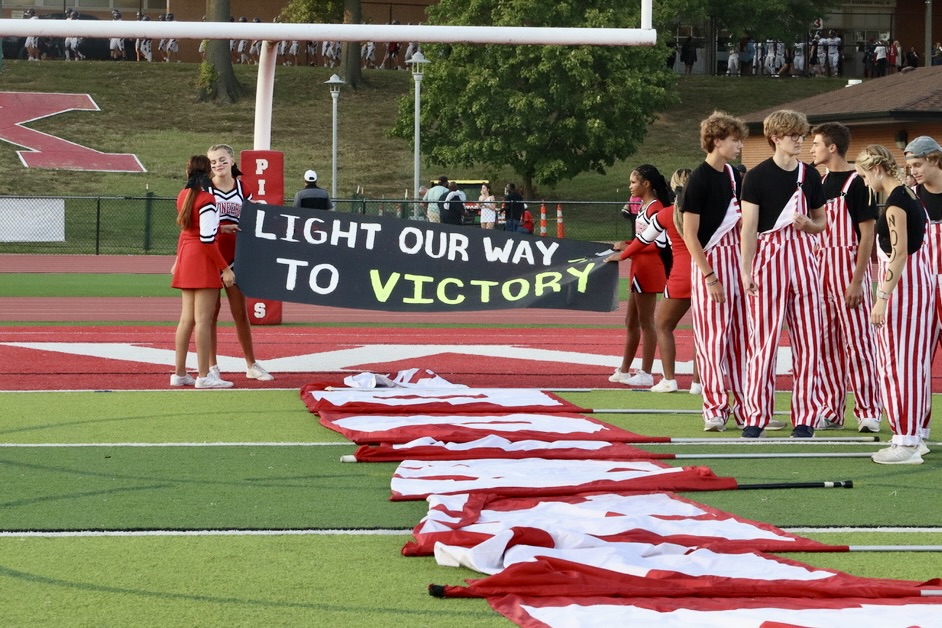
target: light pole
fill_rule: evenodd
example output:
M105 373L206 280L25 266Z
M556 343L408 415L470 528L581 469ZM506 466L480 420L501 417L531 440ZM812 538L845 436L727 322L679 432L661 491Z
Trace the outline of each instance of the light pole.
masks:
M335 199L337 196L337 180L338 144L338 105L340 90L345 83L337 74L333 74L325 83L329 87L332 99L332 167L331 190L331 197Z
M419 50L413 54L408 63L412 66L412 72L415 84L414 119L414 185L413 187L414 197L418 203L420 181L420 156L421 152L420 133L421 82L422 82L424 67L429 62Z

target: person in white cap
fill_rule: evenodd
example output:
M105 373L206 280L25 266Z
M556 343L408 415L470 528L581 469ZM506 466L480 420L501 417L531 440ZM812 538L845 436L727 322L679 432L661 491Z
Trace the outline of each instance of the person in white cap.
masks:
M928 217L928 223L926 231L926 249L930 271L935 279L934 323L930 331L932 351L930 359L934 357L942 336L942 148L936 140L928 136L918 136L904 148L905 160L916 183L914 190ZM925 441L929 436L931 413L931 406L920 426L919 433L922 445L921 453L926 453Z
M326 190L317 186L317 173L313 170L307 170L304 174L305 187L296 193L293 204L296 207L302 207L312 209L333 210L334 206Z

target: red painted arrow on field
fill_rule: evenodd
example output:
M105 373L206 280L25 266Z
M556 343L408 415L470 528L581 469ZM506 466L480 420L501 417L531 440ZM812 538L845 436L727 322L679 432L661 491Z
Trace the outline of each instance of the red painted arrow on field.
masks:
M30 168L125 172L147 172L135 155L105 153L23 126L26 123L72 110L100 111L97 105L88 94L59 94L16 92L0 92L0 139L28 149L16 152L24 165Z

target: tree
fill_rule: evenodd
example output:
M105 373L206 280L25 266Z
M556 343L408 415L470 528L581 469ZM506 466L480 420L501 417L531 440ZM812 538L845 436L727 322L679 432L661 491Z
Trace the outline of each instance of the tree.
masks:
M427 161L448 165L510 167L522 179L524 196L535 197L534 184L551 185L591 170L603 174L609 166L634 154L657 113L673 101L675 76L665 67L666 47L519 46L497 45L422 46L425 56L430 59L423 84L421 108L423 151ZM430 23L471 25L577 27L638 27L640 7L613 0L575 0L566 4L553 0L475 0L443 0L429 8ZM403 97L393 135L411 139L413 132L413 98Z
M228 103L236 102L247 93L246 89L238 80L234 73L232 66L228 40L208 40L205 59L200 66L199 95L201 100L211 100ZM231 15L230 0L206 0L206 20L214 22L228 22Z
M361 22L361 5L360 0L290 0L280 14L284 21L294 23L335 23L340 22L357 24ZM360 44L353 42L342 42L341 74L347 86L358 88L363 86L363 81L360 60Z

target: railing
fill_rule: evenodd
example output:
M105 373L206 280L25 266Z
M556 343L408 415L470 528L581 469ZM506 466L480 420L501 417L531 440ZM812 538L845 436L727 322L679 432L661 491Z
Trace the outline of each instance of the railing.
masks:
M176 213L175 198L147 195L139 197L91 196L85 197L22 197L0 196L0 253L135 255L143 254L170 255L175 254L179 230L175 223ZM621 216L622 202L526 201L535 223L535 234L540 234L540 205L545 204L547 217L547 236L557 236L556 221L558 205L563 211L566 238L607 242L632 238L632 225ZM370 216L398 217L404 220L424 220L424 207L411 200L353 198L333 200L336 210ZM466 228L478 228L476 218L472 217ZM292 199L286 199L285 204L290 205Z

